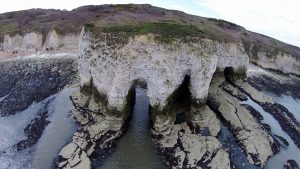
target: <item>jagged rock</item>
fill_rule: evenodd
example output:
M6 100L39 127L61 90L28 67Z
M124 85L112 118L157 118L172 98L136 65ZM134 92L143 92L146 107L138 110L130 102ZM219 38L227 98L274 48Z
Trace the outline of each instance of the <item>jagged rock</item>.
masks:
M76 145L76 144L72 142L73 143L71 143L66 146L60 151L59 155L66 159L71 157L74 152L78 149L78 145Z
M274 94L278 96L285 95L289 95L293 97L293 98L297 98L300 99L300 79L296 77L292 76L287 76L284 74L276 74L272 72L265 70L262 69L253 65L251 65L248 75L247 82L253 87L259 91L263 91Z
M288 109L281 105L277 103L270 97L262 94L254 88L247 83L239 81L234 82L244 91L267 112L271 114L279 123L282 128L292 139L297 146L298 147L300 147L300 136L299 138L300 132L300 123L296 120L294 116Z
M285 146L289 146L289 145L288 141L284 138L278 135L274 135L280 140L281 140L281 141Z
M234 83L242 90L246 93L254 100L258 102L274 104L275 103L274 99L260 92L259 92L254 88L248 84L243 82L244 81L235 81Z
M208 97L210 107L221 114L232 130L239 143L245 151L249 162L256 165L264 166L268 158L273 155L272 146L275 143L272 137L268 132L264 130L251 114L245 107L241 106L239 100L233 97L219 87L222 83L225 77L219 76L214 77L209 93L209 99Z
M57 166L59 168L65 168L80 169L84 168L87 169L91 168L91 163L87 155L79 146L74 143L70 143L61 150L59 154L61 159Z
M91 99L91 96L85 96L81 94L77 91L78 92L73 93L72 100L76 110L73 111L73 117L83 126L75 132L72 139L72 142L64 147L61 151L59 155L60 157L57 163L57 166L64 169L69 168L79 168L91 168L90 156L94 153L96 148L99 153L104 149L109 148L114 141L122 135L122 127L125 121L121 118L107 115L105 116L101 113L93 112L86 103L97 104L83 99ZM103 157L103 154L98 155Z
M226 92L242 101L246 101L247 99L247 95L241 92L237 89L233 87L233 86L229 84L225 84L223 87L223 88Z
M155 142L157 145L161 154L167 157L167 161L171 168L194 168L203 167L205 168L210 167L214 169L221 168L225 169L230 167L230 162L228 153L222 148L222 146L216 137L210 136L201 136L196 134L192 134L192 132L186 123L181 123L173 126L169 135L166 135L159 139L155 139Z
M82 86L88 85L92 82L98 92L107 97L107 102L108 106L114 107L120 110L123 106L127 94L135 80L143 79L147 82L148 94L151 105L159 105L159 109L164 108L167 99L178 86L183 82L185 75L189 75L191 79L190 91L193 98L199 102L204 101L207 96L209 85L211 78L217 67L221 69L229 66L235 69L247 68L248 62L248 58L241 44L236 44L232 43L228 44L220 43L205 39L200 39L199 42L188 44L178 40L173 43L163 45L155 42L155 36L151 34L135 36L129 39L127 43L119 47L115 47L107 42L105 38L101 38L101 34L97 37L88 32L84 34L80 49L80 64L79 68ZM202 51L200 53L195 51ZM105 53L102 52L104 49Z
M295 160L289 160L287 161L286 161L284 165L284 169L299 169L299 166Z
M203 135L217 136L220 130L220 126L219 121L216 116L214 112L207 106L206 105L200 108L192 108L191 112L190 122L191 122L196 133L200 133ZM205 131L203 130L207 129L209 133L205 134L204 133Z

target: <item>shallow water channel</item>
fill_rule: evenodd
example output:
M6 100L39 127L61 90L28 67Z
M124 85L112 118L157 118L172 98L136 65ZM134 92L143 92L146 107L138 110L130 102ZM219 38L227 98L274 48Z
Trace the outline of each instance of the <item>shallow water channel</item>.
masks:
M111 155L106 158L101 166L95 168L99 169L166 169L165 165L162 159L159 155L154 146L151 139L150 130L151 125L149 113L149 100L147 96L147 89L137 88L134 90L136 91L135 104L131 120L130 121L129 127L125 134L123 135L117 143L117 147L116 148Z
M37 103L33 103L30 107L23 111L7 117L0 117L0 169L48 169L53 168L53 162L62 147L68 143L71 139L78 126L72 119L70 116L70 112L73 107L71 100L69 98L72 92L79 89L73 88L65 88L64 90ZM25 127L32 123L37 114L44 109L47 110L49 124L45 128L41 137L35 145L24 150L16 151L12 146L22 140L26 139L27 137L24 132Z
M278 154L277 154L269 159L266 164L265 169L282 169L284 165L284 164L287 160L291 159L295 160L299 165L300 163L300 151L298 148L287 133L283 131L278 121L270 114L264 111L262 107L249 98L247 101L242 102L243 104L247 104L251 106L257 110L263 117L262 123L268 124L271 128L272 133L273 133L284 138L289 144L287 147L283 147Z

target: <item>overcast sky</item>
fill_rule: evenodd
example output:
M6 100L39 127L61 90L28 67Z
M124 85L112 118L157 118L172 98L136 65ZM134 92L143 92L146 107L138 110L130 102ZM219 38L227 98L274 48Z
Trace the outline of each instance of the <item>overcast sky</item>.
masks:
M244 27L249 30L261 33L300 47L300 9L299 11L300 4L300 0L247 0L249 1L241 0L166 0L0 0L1 4L0 9L0 13L33 8L46 8L65 9L70 10L77 7L85 5L91 5L123 3L149 3L155 6L158 6L170 9L175 9L183 11L187 13L202 16L222 19L233 22Z

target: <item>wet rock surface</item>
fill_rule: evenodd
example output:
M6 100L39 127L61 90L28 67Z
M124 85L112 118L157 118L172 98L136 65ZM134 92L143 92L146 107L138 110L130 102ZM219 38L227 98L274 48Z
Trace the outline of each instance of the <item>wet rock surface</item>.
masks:
M216 116L214 112L206 105L202 107L197 109L191 110L192 111L190 119L189 124L192 129L192 131L193 133L207 136L217 136L220 131L220 126L219 121Z
M240 89L246 93L267 112L271 114L279 123L283 130L288 133L288 134L292 139L296 145L300 148L300 127L299 123L295 118L294 116L288 109L281 105L275 102L271 97L264 95L259 92L254 88L247 83L239 82L235 83L238 85Z
M39 112L35 118L31 122L24 130L24 132L27 137L27 139L21 141L14 146L18 151L25 149L32 146L36 144L42 135L45 128L50 122L47 120L48 116L48 112L46 111L41 111L43 112Z
M249 76L247 80L248 83L259 91L263 91L275 94L279 96L285 94L290 95L295 98L300 98L300 79L294 77L290 77L290 79L289 81L285 81L279 78L273 77L269 75L269 76L266 74L261 74L257 75ZM279 75L286 78L287 78L287 75Z
M300 127L299 123L294 117L286 108L279 104L272 104L264 103L266 104L262 104L262 106L264 109L266 111L270 113L278 120L280 125L281 125L285 132L287 132L299 149L300 147Z
M210 136L204 136L193 134L187 124L185 122L173 126L169 134L162 136L154 137L154 141L156 144L160 153L166 158L167 164L170 168L194 168L198 167L205 168L214 168L212 169L221 168L230 168L230 162L228 153L224 149L216 137ZM159 133L154 133L153 132L154 136Z
M192 99L179 95L183 101L176 104L171 104L173 109L177 109L175 113L169 116L164 116L157 114L153 121L153 140L159 152L165 159L170 168L211 168L215 169L238 168L245 166L249 168L257 168L264 167L268 159L277 153L280 149L289 146L289 142L283 137L272 134L270 126L261 122L264 117L252 107L241 102L247 100L249 96L265 110L274 116L283 128L291 137L299 148L299 123L288 109L277 103L271 98L259 92L244 81L229 81L222 76L213 79L210 86L207 105L203 103L201 106L192 104L181 110L181 104L189 103ZM94 87L89 94L81 91L76 91L71 98L76 109L72 111L73 119L82 126L74 133L71 141L62 148L55 163L56 168L93 168L93 161L102 160L109 154L116 141L126 130L127 121L130 117L128 112L132 103L124 106L129 108L120 115L113 109L108 109L107 100L99 93L92 93L98 90ZM14 62L21 68L15 68L10 61L0 65L7 72L1 74L0 89L0 111L2 117L12 116L25 109L34 102L38 102L56 93L72 82L76 80L76 71L73 67L75 63L74 59L66 58L58 60L47 59L39 61L22 60ZM13 146L18 151L25 150L37 144L49 122L47 109L41 109L33 120L25 127L24 132L27 138L20 141ZM233 135L229 135L239 144L233 145L239 149L238 153L229 150L233 144L221 142L219 136L221 131L220 120L223 121ZM239 153L244 153L246 158L241 160L241 165L232 162ZM286 163L285 168L296 168L297 162L291 160ZM192 95L189 91L187 95Z
M72 168L76 169L87 168L85 169L92 168L92 164L91 160L96 159L100 160L109 154L111 148L115 142L122 134L124 129L123 126L124 123L122 117L118 117L107 114L109 112L102 112L101 108L91 95L85 95L79 91L76 91L72 97L72 101L76 109L73 112L73 118L82 126L73 134L72 142L68 144L60 151L58 159L56 163L56 168Z
M0 155L1 163L0 168L46 168L51 167L52 160L55 158L54 154L58 146L67 138L59 132L49 134L54 138L45 139L45 135L52 133L51 128L55 128L52 123L58 123L57 126L61 125L59 120L55 121L53 120L56 116L67 117L68 110L73 107L61 107L61 105L57 104L58 100L63 98L60 102L67 103L67 99L63 96L65 92L59 92L67 87L73 85L78 82L77 67L77 62L75 58L67 57L39 58L17 58L0 62L0 113L1 121L0 126L2 131L1 134L6 134L2 140L6 141L7 138L11 137L11 143L3 143ZM67 132L72 124L64 124L67 129L62 129ZM51 141L56 138L62 141ZM57 115L58 110L63 115ZM22 154L27 157L21 157ZM48 162L43 163L48 159ZM68 133L63 134L68 135Z
M19 111L25 110L30 105L34 102L38 102L56 93L62 89L66 85L70 83L75 79L76 72L76 64L74 58L63 58L59 59L21 59L2 61L0 64L1 73L0 71L0 116L6 116L13 115Z
M289 160L285 163L284 168L285 169L299 169L300 168L296 161L294 160Z
M273 156L273 151L272 147L274 146L275 142L272 136L260 125L246 108L242 106L236 98L232 96L222 89L222 85L225 79L223 75L217 75L213 80L210 88L208 100L208 104L214 111L219 113L222 118L229 127L238 141L240 145L243 149L247 155L248 161L253 164L263 167L269 157Z

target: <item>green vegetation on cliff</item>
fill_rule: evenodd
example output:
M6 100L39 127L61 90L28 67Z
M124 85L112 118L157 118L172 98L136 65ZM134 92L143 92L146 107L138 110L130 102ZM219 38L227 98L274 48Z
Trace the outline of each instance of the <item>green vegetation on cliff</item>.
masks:
M86 29L91 32L96 36L102 33L106 33L109 34L108 43L113 44L123 44L128 42L128 38L137 35L142 35L151 33L155 35L155 40L162 43L170 43L176 39L180 39L186 42L193 41L199 38L205 38L205 33L201 29L194 25L184 25L175 23L157 22L147 22L149 23L123 25L104 27L97 27L90 24L86 25Z
M3 38L6 33L12 35L17 33L21 35L30 32L37 32L43 34L44 39L49 31L54 30L59 34L79 33L82 27L86 25L87 29L98 35L102 32L111 35L108 42L112 43L123 44L127 42L129 37L151 33L155 35L155 40L162 43L170 43L178 39L188 42L196 40L200 38L205 38L221 42L241 42L244 46L246 51L254 57L257 56L258 51L265 51L269 57L273 57L277 54L282 53L287 53L300 60L300 48L287 44L263 35L248 31L242 27L232 23L222 20L197 16L189 15L183 12L156 7L146 4L123 4L121 5L110 5L88 6L80 7L70 11L46 9L34 9L0 14L0 41L3 42Z

